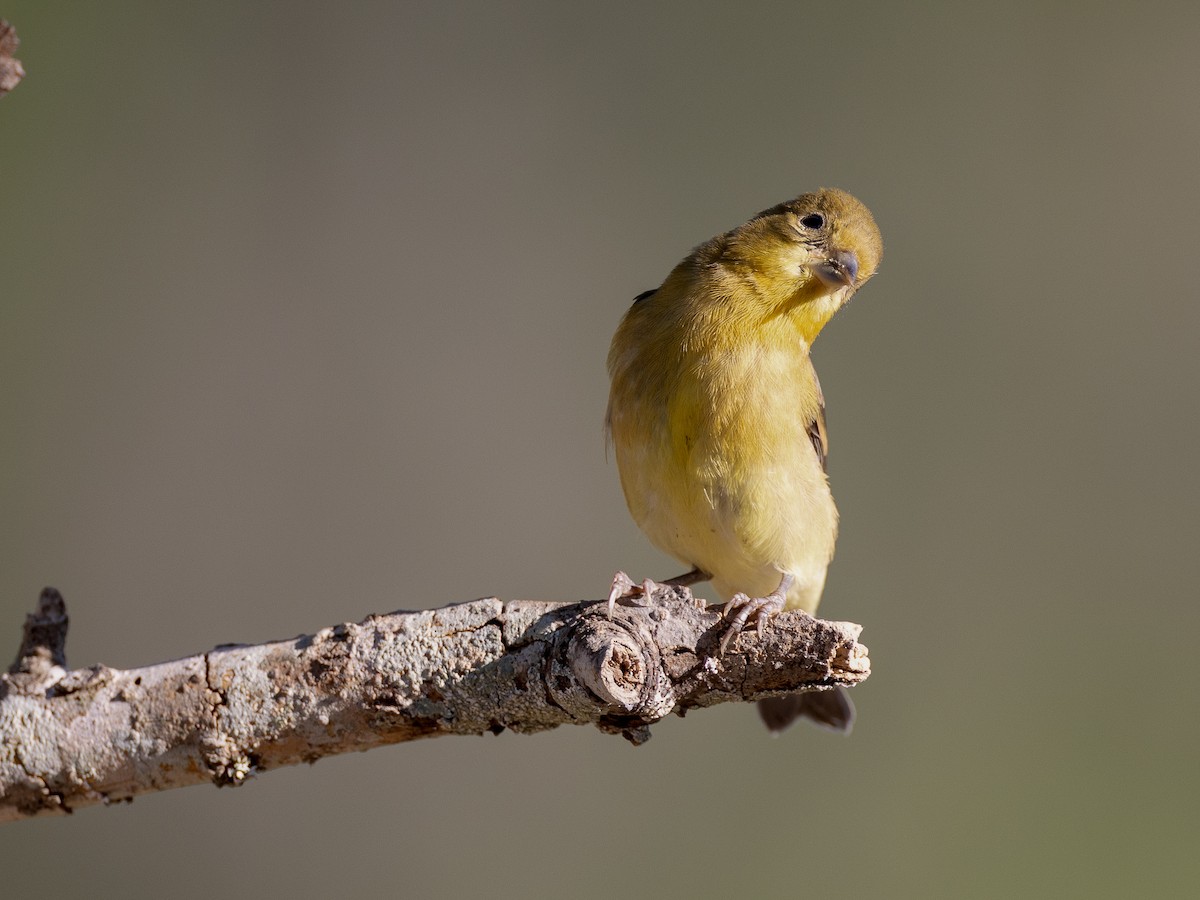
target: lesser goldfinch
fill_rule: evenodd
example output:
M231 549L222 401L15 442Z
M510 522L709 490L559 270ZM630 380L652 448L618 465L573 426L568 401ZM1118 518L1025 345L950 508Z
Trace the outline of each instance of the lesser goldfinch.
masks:
M868 208L845 191L824 188L763 211L735 229L703 243L672 270L660 287L638 296L615 332L608 357L611 386L606 422L629 512L653 543L692 570L670 581L679 585L709 580L724 600L729 625L721 649L749 622L759 624L786 607L816 613L834 547L839 519L826 474L828 445L823 394L810 359L810 348L821 328L876 271L883 250L880 233ZM853 705L841 690L802 693L759 703L767 727L777 732L802 715L835 730L848 731L853 719ZM632 584L622 573L615 582L610 604Z

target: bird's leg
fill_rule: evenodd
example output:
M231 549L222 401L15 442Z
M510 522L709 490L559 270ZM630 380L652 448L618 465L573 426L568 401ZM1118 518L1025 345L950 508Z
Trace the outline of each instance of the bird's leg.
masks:
M728 618L731 613L736 613L730 621L720 644L720 652L723 656L729 644L737 635L741 633L750 621L754 621L757 628L766 619L781 612L784 608L788 591L796 579L791 573L784 573L777 588L765 597L752 598L744 593L737 593L727 602L722 611L723 618Z
M680 587L689 587L698 583L710 580L712 575L695 566L694 568L687 572L669 579L662 583L669 585Z

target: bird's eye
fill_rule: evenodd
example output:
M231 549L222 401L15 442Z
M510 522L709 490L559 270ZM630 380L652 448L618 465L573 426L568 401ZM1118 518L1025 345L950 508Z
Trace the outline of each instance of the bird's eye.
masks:
M800 219L800 224L809 229L817 230L823 227L825 223L824 217L818 213L812 213L805 216Z

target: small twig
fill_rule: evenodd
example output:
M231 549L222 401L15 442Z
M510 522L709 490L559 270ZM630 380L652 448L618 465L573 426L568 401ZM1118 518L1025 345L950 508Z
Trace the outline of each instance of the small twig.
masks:
M65 603L60 593L54 587L47 587L41 592L37 609L26 617L23 639L16 660L8 671L13 675L27 675L39 680L51 677L56 667L66 667L65 644L68 625Z
M485 599L428 611L381 615L289 640L250 646L225 646L204 654L138 669L64 669L65 606L57 592L47 588L27 626L18 661L0 680L0 821L131 799L138 794L199 783L239 784L253 773L395 742L442 735L540 731L564 724L591 724L640 744L649 738L649 725L668 715L715 704L860 683L870 672L865 648L857 642L860 626L819 620L797 611L780 614L761 630L741 634L724 657L713 656L723 630L719 612L695 601L688 589L660 585L637 604L621 604L609 618L605 603L563 604Z

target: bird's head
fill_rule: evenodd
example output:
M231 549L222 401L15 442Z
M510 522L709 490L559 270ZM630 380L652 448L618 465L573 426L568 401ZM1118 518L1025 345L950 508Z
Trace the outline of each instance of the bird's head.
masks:
M856 197L837 189L821 189L767 209L725 236L722 256L740 270L755 284L756 300L768 315L786 314L797 322L806 340L810 342L834 313L875 273L882 254L881 235L869 210Z

